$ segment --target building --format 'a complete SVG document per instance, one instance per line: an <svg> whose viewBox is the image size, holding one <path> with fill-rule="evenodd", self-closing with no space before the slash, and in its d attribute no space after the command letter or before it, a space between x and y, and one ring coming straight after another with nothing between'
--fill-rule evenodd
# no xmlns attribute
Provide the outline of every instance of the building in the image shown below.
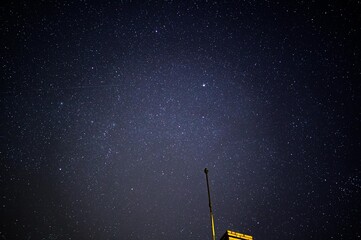
<svg viewBox="0 0 361 240"><path fill-rule="evenodd" d="M225 234L224 234L220 240L253 240L253 237L252 236L240 233L229 230L227 230Z"/></svg>

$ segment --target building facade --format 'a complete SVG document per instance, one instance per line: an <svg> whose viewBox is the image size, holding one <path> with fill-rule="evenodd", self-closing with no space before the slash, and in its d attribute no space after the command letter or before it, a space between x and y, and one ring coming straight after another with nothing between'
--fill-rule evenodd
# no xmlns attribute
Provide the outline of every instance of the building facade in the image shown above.
<svg viewBox="0 0 361 240"><path fill-rule="evenodd" d="M253 240L253 237L252 236L240 233L229 230L227 230L225 234L224 234L220 240Z"/></svg>

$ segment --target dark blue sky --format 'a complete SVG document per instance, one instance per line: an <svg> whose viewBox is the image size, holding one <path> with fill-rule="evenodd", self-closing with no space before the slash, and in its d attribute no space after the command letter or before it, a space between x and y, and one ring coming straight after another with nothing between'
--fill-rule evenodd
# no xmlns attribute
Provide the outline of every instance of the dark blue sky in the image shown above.
<svg viewBox="0 0 361 240"><path fill-rule="evenodd" d="M216 226L217 240L228 229L252 235L257 239L357 239L361 237L360 207L361 187L360 144L360 48L361 4L356 1L322 3L297 1L286 3L262 1L154 1L146 3L127 1L85 1L19 1L3 3L0 9L0 64L2 76L0 102L0 157L1 220L0 235L2 239L211 239L211 235L205 175L203 169L208 168Z"/></svg>

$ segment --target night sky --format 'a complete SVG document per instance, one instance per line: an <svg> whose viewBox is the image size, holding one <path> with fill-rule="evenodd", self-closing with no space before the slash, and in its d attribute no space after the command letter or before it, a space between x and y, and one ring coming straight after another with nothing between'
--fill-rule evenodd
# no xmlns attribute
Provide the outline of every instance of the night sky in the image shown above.
<svg viewBox="0 0 361 240"><path fill-rule="evenodd" d="M217 239L228 229L251 235L256 239L355 239L361 238L361 58L361 3L357 1L285 1L154 1L150 2L114 1L19 1L0 3L0 67L1 77L0 100L0 239L155 239L160 240L211 239L211 233L206 183L204 168L208 167Z"/></svg>

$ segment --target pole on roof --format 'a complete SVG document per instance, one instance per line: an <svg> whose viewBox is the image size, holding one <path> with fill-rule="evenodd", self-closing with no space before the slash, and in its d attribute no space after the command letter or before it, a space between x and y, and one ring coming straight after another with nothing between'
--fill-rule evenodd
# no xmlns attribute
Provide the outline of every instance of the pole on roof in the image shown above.
<svg viewBox="0 0 361 240"><path fill-rule="evenodd" d="M213 216L211 200L210 195L210 191L208 177L208 169L206 168L205 167L204 172L206 175L207 188L208 192L208 196L210 212L211 225L212 231L212 240L216 240L215 229L214 220L214 216Z"/></svg>

